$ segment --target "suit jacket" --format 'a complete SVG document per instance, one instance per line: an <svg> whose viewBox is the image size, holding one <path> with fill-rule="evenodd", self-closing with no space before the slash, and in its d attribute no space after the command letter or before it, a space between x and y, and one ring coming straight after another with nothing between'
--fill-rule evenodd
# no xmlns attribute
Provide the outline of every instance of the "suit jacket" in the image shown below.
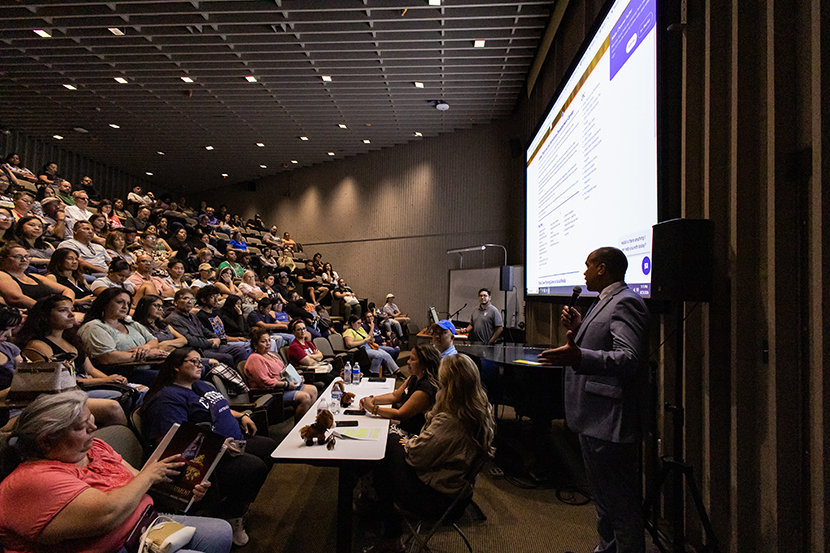
<svg viewBox="0 0 830 553"><path fill-rule="evenodd" d="M581 348L582 358L578 367L567 367L565 377L565 408L568 425L576 432L600 439L618 443L632 443L641 440L640 407L644 381L647 376L646 366L647 358L646 350L649 313L641 297L624 285L595 305L585 316L575 338L576 344Z"/></svg>

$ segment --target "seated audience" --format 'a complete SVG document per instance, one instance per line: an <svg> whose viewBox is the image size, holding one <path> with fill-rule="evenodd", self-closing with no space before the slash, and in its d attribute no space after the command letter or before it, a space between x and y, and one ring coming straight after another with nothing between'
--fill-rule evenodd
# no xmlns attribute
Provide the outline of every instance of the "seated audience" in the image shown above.
<svg viewBox="0 0 830 553"><path fill-rule="evenodd" d="M260 299L257 305L257 309L251 312L247 316L247 321L248 325L251 329L260 328L269 332L272 336L281 338L283 340L275 340L275 343L280 343L275 350L276 352L284 344L289 344L294 340L294 336L288 330L288 318L281 309L282 305L278 300L267 297ZM279 305L279 313L285 316L282 322L279 320L270 312L273 305Z"/></svg>
<svg viewBox="0 0 830 553"><path fill-rule="evenodd" d="M262 241L267 245L273 248L282 248L283 245L282 240L278 234L277 228L275 225L270 228L271 229L263 234Z"/></svg>
<svg viewBox="0 0 830 553"><path fill-rule="evenodd" d="M68 205L65 209L65 213L67 220L67 224L74 229L74 224L79 221L88 221L93 214L88 208L89 199L87 193L83 191L76 191L72 193L73 205Z"/></svg>
<svg viewBox="0 0 830 553"><path fill-rule="evenodd" d="M386 295L386 303L380 308L380 312L386 317L387 330L391 332L394 331L399 338L403 338L404 334L401 325L407 324L411 319L403 313L401 313L394 301L395 297L392 293Z"/></svg>
<svg viewBox="0 0 830 553"><path fill-rule="evenodd" d="M4 161L3 167L11 171L17 179L24 180L28 182L35 183L38 181L37 176L30 170L21 166L21 161L19 155L13 152L7 155Z"/></svg>
<svg viewBox="0 0 830 553"><path fill-rule="evenodd" d="M465 355L454 355L443 360L438 371L439 389L434 407L426 416L426 422L420 434L407 440L400 440L398 436L390 434L384 459L374 474L374 484L379 500L378 512L383 517L384 535L376 550L399 550L402 546L400 539L402 534L400 513L392 507L395 500L410 511L441 513L448 509L455 499L492 453L494 422L476 365Z"/></svg>
<svg viewBox="0 0 830 553"><path fill-rule="evenodd" d="M153 500L146 492L153 484L162 482L180 471L184 464L174 457L148 464L139 471L128 464L108 444L92 436L97 427L84 392L70 391L60 394L42 395L23 410L10 436L5 437L2 482L0 486L0 539L7 550L31 553L45 551L122 551L127 538ZM175 521L196 528L195 534L180 552L229 553L232 543L232 530L225 521L199 517L173 515ZM206 482L197 486L194 495L200 500L210 485Z"/></svg>
<svg viewBox="0 0 830 553"><path fill-rule="evenodd" d="M241 232L237 229L232 235L228 245L234 249L240 251L247 251L247 244L244 239Z"/></svg>
<svg viewBox="0 0 830 553"><path fill-rule="evenodd" d="M242 296L241 292L233 280L233 269L227 266L223 267L220 266L215 284L219 291L225 298L231 295Z"/></svg>
<svg viewBox="0 0 830 553"><path fill-rule="evenodd" d="M153 207L154 201L152 193L142 194L142 187L137 184L127 196L127 202L130 207L132 207L136 213L139 208L145 207L149 209Z"/></svg>
<svg viewBox="0 0 830 553"><path fill-rule="evenodd" d="M132 265L136 262L135 261L133 254L126 250L127 243L124 232L119 229L113 229L108 233L105 244L106 251L112 259L121 259Z"/></svg>
<svg viewBox="0 0 830 553"><path fill-rule="evenodd" d="M279 269L288 273L293 273L296 269L296 264L291 254L291 250L288 248L284 248L281 252L280 256L277 259L277 264Z"/></svg>
<svg viewBox="0 0 830 553"><path fill-rule="evenodd" d="M251 347L253 352L246 362L244 368L249 386L254 389L271 389L283 392L283 405L295 406L295 421L299 421L317 399L317 390L315 386L307 384L296 384L282 379L281 374L284 368L284 363L272 350L273 341L267 330L260 328L255 328L251 334Z"/></svg>
<svg viewBox="0 0 830 553"><path fill-rule="evenodd" d="M246 222L246 228L250 228L259 231L263 232L267 230L261 217L257 212L254 217Z"/></svg>
<svg viewBox="0 0 830 553"><path fill-rule="evenodd" d="M316 365L323 361L323 355L308 338L306 323L301 319L294 319L289 324L289 331L294 335L295 339L289 346L288 355L289 362L295 365L307 367Z"/></svg>
<svg viewBox="0 0 830 553"><path fill-rule="evenodd" d="M228 266L233 272L233 278L241 278L244 272L244 268L237 262L238 252L228 245L225 255L225 260L218 266L220 270Z"/></svg>
<svg viewBox="0 0 830 553"><path fill-rule="evenodd" d="M7 232L9 228L10 228L14 225L15 221L14 217L10 209L5 207L0 206L0 244L4 243L12 236L13 232Z"/></svg>
<svg viewBox="0 0 830 553"><path fill-rule="evenodd" d="M54 245L59 243L63 240L71 239L74 231L66 226L66 222L63 203L56 198L47 198L42 201L42 209L43 213L42 220L47 225L44 232L45 239Z"/></svg>
<svg viewBox="0 0 830 553"><path fill-rule="evenodd" d="M387 352L396 361L400 353L400 347L392 346L376 323L374 314L371 310L364 314L363 319L362 327L372 338L374 343L382 350Z"/></svg>
<svg viewBox="0 0 830 553"><path fill-rule="evenodd" d="M431 326L432 343L440 353L442 359L449 355L453 355L458 353L454 345L454 338L456 329L453 323L448 320L442 320Z"/></svg>
<svg viewBox="0 0 830 553"><path fill-rule="evenodd" d="M16 221L17 220L28 215L35 201L34 194L28 191L24 190L15 192L13 196L13 203L14 209L11 211Z"/></svg>
<svg viewBox="0 0 830 553"><path fill-rule="evenodd" d="M191 289L199 289L214 283L213 277L215 272L212 266L208 263L201 263L198 268L198 278L191 283Z"/></svg>
<svg viewBox="0 0 830 553"><path fill-rule="evenodd" d="M93 292L87 284L80 266L80 260L78 254L70 249L64 248L54 252L47 267L46 279L52 281L69 289L74 293L74 307L76 311L83 311L89 307L94 299Z"/></svg>
<svg viewBox="0 0 830 553"><path fill-rule="evenodd" d="M337 280L337 286L332 293L333 293L333 301L342 301L344 306L344 316L347 320L353 313L358 317L360 317L362 310L358 298L353 292L350 287L346 286L345 281L342 277Z"/></svg>
<svg viewBox="0 0 830 553"><path fill-rule="evenodd" d="M256 435L257 429L248 412L239 412L230 408L228 401L211 386L201 380L202 361L198 351L191 347L184 347L173 351L163 364L158 377L148 393L143 410L146 419L147 437L151 443L158 443L164 436L172 424L184 422L211 424L214 432L235 440L246 440L246 445L243 453L226 452L215 468L216 483L221 493L220 510L233 528L234 545L243 546L249 541L243 525L243 517L256 498L273 464L270 454L277 446L272 439Z"/></svg>
<svg viewBox="0 0 830 553"><path fill-rule="evenodd" d="M146 207L142 207L137 210L135 217L128 217L124 224L124 228L130 229L136 231L137 233L141 233L145 231L149 225L149 219L152 211Z"/></svg>
<svg viewBox="0 0 830 553"><path fill-rule="evenodd" d="M235 295L230 295L226 300L221 307L214 311L214 316L217 312L223 324L228 340L241 341L247 340L250 334L250 330L242 306L242 298Z"/></svg>
<svg viewBox="0 0 830 553"><path fill-rule="evenodd" d="M0 294L7 305L22 308L31 308L37 300L55 294L62 294L74 302L75 296L69 288L34 273L27 273L26 270L29 266L29 255L26 249L12 242L0 248Z"/></svg>
<svg viewBox="0 0 830 553"><path fill-rule="evenodd" d="M304 267L296 269L294 273L304 296L311 301L312 305L317 304L329 292L328 288L319 284L317 278L312 260L306 260Z"/></svg>
<svg viewBox="0 0 830 553"><path fill-rule="evenodd" d="M74 206L74 198L72 195L72 184L67 181L59 179L56 179L57 185L51 188L55 189L55 196L63 203L65 207Z"/></svg>
<svg viewBox="0 0 830 553"><path fill-rule="evenodd" d="M285 304L291 301L291 296L295 289L294 285L290 282L289 274L282 270L277 277L276 289L278 293L284 301Z"/></svg>
<svg viewBox="0 0 830 553"><path fill-rule="evenodd" d="M18 181L12 172L4 164L0 173L0 206L6 207L10 209L14 208L13 194Z"/></svg>
<svg viewBox="0 0 830 553"><path fill-rule="evenodd" d="M242 280L238 286L245 300L245 310L246 314L251 311L256 307L256 302L268 295L256 285L256 273L251 270L247 270L243 273Z"/></svg>
<svg viewBox="0 0 830 553"><path fill-rule="evenodd" d="M51 187L45 186L38 189L35 195L35 200L31 207L30 214L37 216L43 220L43 202L48 199L51 198L57 199L55 195L55 191Z"/></svg>
<svg viewBox="0 0 830 553"><path fill-rule="evenodd" d="M103 198L100 203L97 211L106 217L108 227L111 229L118 229L123 227L123 223L119 217L115 214L112 201Z"/></svg>
<svg viewBox="0 0 830 553"><path fill-rule="evenodd" d="M187 343L186 338L165 322L163 318L164 312L164 304L161 297L154 295L147 295L140 299L137 303L133 316L133 320L141 324L158 340L160 349L168 352L181 347L185 347Z"/></svg>
<svg viewBox="0 0 830 553"><path fill-rule="evenodd" d="M118 198L113 200L113 214L118 217L122 224L126 224L126 221L130 218L130 214L125 210L124 200Z"/></svg>
<svg viewBox="0 0 830 553"><path fill-rule="evenodd" d="M429 344L423 344L413 348L407 364L410 375L395 391L377 396L368 396L361 399L360 407L377 416L397 420L401 429L413 435L419 435L426 420L425 415L433 407L438 389L438 369L441 359L435 347Z"/></svg>
<svg viewBox="0 0 830 553"><path fill-rule="evenodd" d="M175 291L191 287L188 281L184 279L185 273L184 261L174 258L168 262L167 269L169 276L168 278L163 280Z"/></svg>
<svg viewBox="0 0 830 553"><path fill-rule="evenodd" d="M110 265L108 269L107 275L98 278L90 284L90 288L95 296L99 295L105 290L111 288L121 288L134 296L134 302L136 294L134 284L128 280L132 272L128 263L122 259L115 259ZM144 283L140 286L143 290L142 296L155 293L155 287L150 283Z"/></svg>
<svg viewBox="0 0 830 553"><path fill-rule="evenodd" d="M65 240L58 245L58 249L67 248L74 250L79 254L80 260L81 268L85 273L98 276L106 274L108 266L111 260L104 247L91 241L94 234L91 224L87 221L77 221L73 228L74 238Z"/></svg>
<svg viewBox="0 0 830 553"><path fill-rule="evenodd" d="M292 319L300 319L304 321L307 327L306 331L314 338L324 336L328 337L329 329L324 327L319 316L316 311L308 309L308 304L304 298L299 297L296 291L290 293L291 299L285 306L288 316Z"/></svg>
<svg viewBox="0 0 830 553"><path fill-rule="evenodd" d="M396 362L387 351L373 348L374 343L372 334L375 326L371 324L368 332L362 328L360 318L352 314L348 320L348 328L343 333L343 338L347 348L363 348L366 352L371 362L369 372L373 374L378 374L382 365L384 375L390 375L399 371Z"/></svg>
<svg viewBox="0 0 830 553"><path fill-rule="evenodd" d="M89 217L89 221L93 228L94 234L91 241L103 246L106 247L106 239L109 233L109 230L106 216L99 213L95 213Z"/></svg>
<svg viewBox="0 0 830 553"><path fill-rule="evenodd" d="M314 273L319 276L322 276L324 266L322 260L322 254L318 252L313 255L312 261Z"/></svg>
<svg viewBox="0 0 830 553"><path fill-rule="evenodd" d="M128 292L119 288L110 288L103 291L93 302L90 308L86 313L78 333L84 345L85 352L102 371L108 374L122 374L135 383L150 385L158 372L149 367L149 362L159 361L167 356L168 352L161 350L157 340L143 325L133 322L128 316L132 298Z"/></svg>
<svg viewBox="0 0 830 553"><path fill-rule="evenodd" d="M291 239L289 232L284 232L282 241L284 247L290 251L298 251L296 242Z"/></svg>
<svg viewBox="0 0 830 553"><path fill-rule="evenodd" d="M69 182L62 179L57 175L58 165L54 162L51 161L45 164L37 176L38 180L37 184L44 186L47 185L56 188L62 183L69 185L69 190L71 193L71 185Z"/></svg>
<svg viewBox="0 0 830 553"><path fill-rule="evenodd" d="M30 256L30 264L35 267L42 269L47 266L52 255L55 250L54 247L43 239L43 224L39 218L34 216L26 216L21 218L16 222L14 230L15 240L22 246L27 249L27 252Z"/></svg>
<svg viewBox="0 0 830 553"><path fill-rule="evenodd" d="M95 387L115 383L126 383L127 379L121 375L107 375L94 367L85 354L82 343L75 331L76 322L72 307L72 302L64 296L54 295L39 300L29 311L28 316L16 338L24 357L33 362L50 360L56 356L68 356L72 359L67 362L74 371L78 385L89 394L89 408L101 426L127 425L126 415L120 404L114 400L122 395L121 391Z"/></svg>
<svg viewBox="0 0 830 553"><path fill-rule="evenodd" d="M89 200L91 206L96 207L100 204L100 195L94 186L91 177L85 175L81 180L79 189L87 193Z"/></svg>
<svg viewBox="0 0 830 553"><path fill-rule="evenodd" d="M262 253L259 257L259 262L261 269L260 274L270 274L277 270L277 259L273 255L273 250L267 246L261 246L261 251Z"/></svg>
<svg viewBox="0 0 830 553"><path fill-rule="evenodd" d="M202 349L204 357L213 358L231 367L236 367L238 363L248 358L250 350L246 341L228 343L228 339L224 340L216 336L214 332L205 328L200 320L192 311L194 304L194 296L190 290L184 289L175 293L174 300L175 310L166 318L166 322L187 339L188 346Z"/></svg>
<svg viewBox="0 0 830 553"><path fill-rule="evenodd" d="M263 278L259 288L267 297L274 299L279 299L284 302L284 300L276 289L275 286L275 276L272 274L266 274Z"/></svg>
<svg viewBox="0 0 830 553"><path fill-rule="evenodd" d="M149 255L153 260L150 273L154 276L163 278L169 276L166 270L166 266L170 255L169 247L165 246L159 247L161 241L158 237L153 227L151 226L141 234L140 245L140 249L135 252L136 259L138 259L138 254L140 253Z"/></svg>
<svg viewBox="0 0 830 553"><path fill-rule="evenodd" d="M331 263L326 262L323 265L322 279L324 284L327 285L331 290L335 287L337 282L339 278L339 274L333 270Z"/></svg>
<svg viewBox="0 0 830 553"><path fill-rule="evenodd" d="M176 292L164 278L153 274L153 267L156 261L146 251L142 250L136 254L135 270L130 276L128 280L133 285L136 290L147 284L152 284L152 288L147 287L148 293L166 298L172 298Z"/></svg>

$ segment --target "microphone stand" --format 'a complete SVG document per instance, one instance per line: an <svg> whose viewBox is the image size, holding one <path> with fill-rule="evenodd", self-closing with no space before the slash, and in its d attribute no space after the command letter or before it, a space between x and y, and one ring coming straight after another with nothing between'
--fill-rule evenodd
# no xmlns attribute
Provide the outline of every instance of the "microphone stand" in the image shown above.
<svg viewBox="0 0 830 553"><path fill-rule="evenodd" d="M462 310L467 306L466 302L463 306L456 311L450 315L449 315L448 319L451 320L459 314L461 310Z"/></svg>

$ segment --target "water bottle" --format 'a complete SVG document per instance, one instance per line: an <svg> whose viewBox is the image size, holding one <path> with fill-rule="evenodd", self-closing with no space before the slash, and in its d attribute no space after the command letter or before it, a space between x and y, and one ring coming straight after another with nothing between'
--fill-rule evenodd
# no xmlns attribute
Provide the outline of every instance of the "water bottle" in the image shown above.
<svg viewBox="0 0 830 553"><path fill-rule="evenodd" d="M331 389L331 409L330 409L333 414L339 414L340 410L341 390L336 386Z"/></svg>
<svg viewBox="0 0 830 553"><path fill-rule="evenodd" d="M317 410L318 414L325 410L328 410L328 404L327 402L323 397L318 404Z"/></svg>
<svg viewBox="0 0 830 553"><path fill-rule="evenodd" d="M356 385L359 385L361 380L360 367L361 366L357 363L356 362L353 366L352 371L352 383Z"/></svg>
<svg viewBox="0 0 830 553"><path fill-rule="evenodd" d="M346 362L345 365L343 373L344 384L350 384L352 381L352 371L350 362Z"/></svg>

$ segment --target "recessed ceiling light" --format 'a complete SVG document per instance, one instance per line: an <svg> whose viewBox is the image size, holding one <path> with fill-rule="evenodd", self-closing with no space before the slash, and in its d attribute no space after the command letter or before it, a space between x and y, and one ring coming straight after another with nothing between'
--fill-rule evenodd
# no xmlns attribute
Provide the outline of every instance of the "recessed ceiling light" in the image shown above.
<svg viewBox="0 0 830 553"><path fill-rule="evenodd" d="M62 140L64 137L60 135L55 134L57 135L53 135L53 139L54 138L58 140Z"/></svg>
<svg viewBox="0 0 830 553"><path fill-rule="evenodd" d="M162 151L157 151L157 154L160 155L164 156L166 154Z"/></svg>
<svg viewBox="0 0 830 553"><path fill-rule="evenodd" d="M119 77L114 78L115 81L121 84L127 84L128 82L125 78Z"/></svg>
<svg viewBox="0 0 830 553"><path fill-rule="evenodd" d="M75 90L77 90L78 89L74 86L70 84L63 84L63 85L66 89L74 91Z"/></svg>
<svg viewBox="0 0 830 553"><path fill-rule="evenodd" d="M298 161L296 160L291 160L291 163L294 164L298 164Z"/></svg>
<svg viewBox="0 0 830 553"><path fill-rule="evenodd" d="M118 28L111 27L113 28L108 28L108 29L113 35L120 36L124 36L125 33Z"/></svg>
<svg viewBox="0 0 830 553"><path fill-rule="evenodd" d="M418 137L422 137L423 136L421 132L416 131L415 133L414 131L414 136Z"/></svg>
<svg viewBox="0 0 830 553"><path fill-rule="evenodd" d="M51 38L51 34L50 33L46 31L41 29L34 30L34 32L39 36L45 38Z"/></svg>
<svg viewBox="0 0 830 553"><path fill-rule="evenodd" d="M193 83L193 79L189 77L181 77L181 80L185 82L186 83Z"/></svg>
<svg viewBox="0 0 830 553"><path fill-rule="evenodd" d="M245 78L248 82L252 83L256 83L257 81L256 77L252 76L246 76Z"/></svg>
<svg viewBox="0 0 830 553"><path fill-rule="evenodd" d="M214 148L213 146L206 146L205 149L210 151L211 150L215 149Z"/></svg>
<svg viewBox="0 0 830 553"><path fill-rule="evenodd" d="M441 4L441 0L428 0L428 5L433 6L440 6Z"/></svg>
<svg viewBox="0 0 830 553"><path fill-rule="evenodd" d="M308 141L309 139L308 137L304 136L300 136L299 139L303 141Z"/></svg>
<svg viewBox="0 0 830 553"><path fill-rule="evenodd" d="M328 155L331 156L335 156L335 153L333 152L328 152Z"/></svg>
<svg viewBox="0 0 830 553"><path fill-rule="evenodd" d="M223 173L220 175L224 178L227 178L228 176L228 174L227 173Z"/></svg>
<svg viewBox="0 0 830 553"><path fill-rule="evenodd" d="M255 144L259 147L264 147L265 145L266 144L259 142L261 143L257 143Z"/></svg>
<svg viewBox="0 0 830 553"><path fill-rule="evenodd" d="M330 82L332 81L332 77L331 76L323 75L322 78L323 81L326 82Z"/></svg>
<svg viewBox="0 0 830 553"><path fill-rule="evenodd" d="M261 168L265 169L266 167L267 169L267 166L263 164L261 164L260 167Z"/></svg>
<svg viewBox="0 0 830 553"><path fill-rule="evenodd" d="M146 172L145 174L149 176L153 176L153 173L151 172Z"/></svg>
<svg viewBox="0 0 830 553"><path fill-rule="evenodd" d="M116 124L109 124L110 127L114 129L120 129L120 126Z"/></svg>
<svg viewBox="0 0 830 553"><path fill-rule="evenodd" d="M479 48L481 48L485 46L485 40L475 40L474 43L474 47Z"/></svg>
<svg viewBox="0 0 830 553"><path fill-rule="evenodd" d="M365 144L369 144L370 142L370 140L368 139L364 139L363 142Z"/></svg>
<svg viewBox="0 0 830 553"><path fill-rule="evenodd" d="M424 88L424 86L423 82L416 82L418 81L414 82L414 86L417 88Z"/></svg>
<svg viewBox="0 0 830 553"><path fill-rule="evenodd" d="M347 129L347 125L343 124L338 124L339 128L343 129Z"/></svg>
<svg viewBox="0 0 830 553"><path fill-rule="evenodd" d="M89 131L86 129L82 127L74 127L73 130L79 133L86 134L88 134Z"/></svg>

